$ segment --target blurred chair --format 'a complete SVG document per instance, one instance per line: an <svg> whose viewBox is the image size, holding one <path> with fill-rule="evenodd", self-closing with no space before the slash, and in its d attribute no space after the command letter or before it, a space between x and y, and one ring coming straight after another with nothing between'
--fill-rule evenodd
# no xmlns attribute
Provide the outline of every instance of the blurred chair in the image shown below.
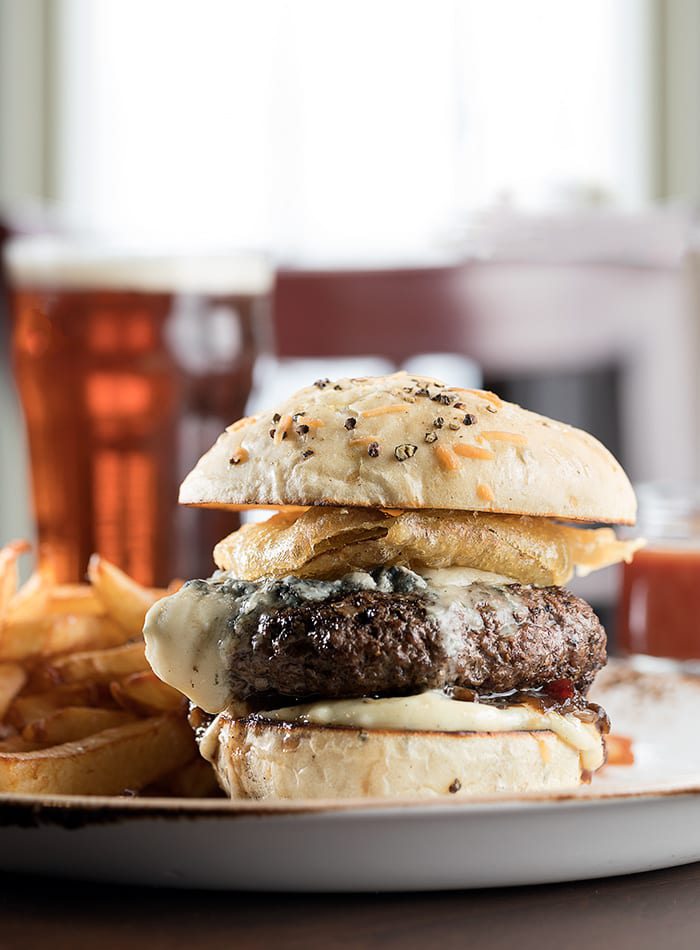
<svg viewBox="0 0 700 950"><path fill-rule="evenodd" d="M275 304L275 318L278 353L283 357L363 356L373 354L386 358L398 366L417 354L441 352L468 354L468 338L464 315L463 289L459 268L452 266L417 268L316 270L281 269L278 273Z"/></svg>
<svg viewBox="0 0 700 950"><path fill-rule="evenodd" d="M377 375L402 369L415 374L432 375L468 387L481 386L481 371L476 363L468 358L461 293L459 268L452 266L429 267L319 270L283 269L278 272L275 296L276 357L271 361L262 363L256 376L256 389L251 404L251 411L320 376Z"/></svg>

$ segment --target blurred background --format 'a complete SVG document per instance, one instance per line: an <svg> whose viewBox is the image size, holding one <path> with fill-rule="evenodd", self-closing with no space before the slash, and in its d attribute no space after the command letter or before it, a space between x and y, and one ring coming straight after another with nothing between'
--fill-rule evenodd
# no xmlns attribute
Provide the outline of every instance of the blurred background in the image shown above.
<svg viewBox="0 0 700 950"><path fill-rule="evenodd" d="M618 456L634 480L697 477L700 455L697 419L700 305L696 286L697 214L700 198L700 3L690 0L359 0L348 2L257 0L0 0L0 234L79 236L83 247L102 242L187 261L214 255L220 264L233 249L262 254L271 274L252 289L233 285L200 303L212 284L195 280L198 306L190 310L192 286L172 277L162 309L171 364L207 380L223 346L228 356L216 379L251 364L246 393L221 391L215 410L196 404L203 445L238 408L320 376L403 367L486 387L528 407L591 430ZM10 365L10 300L6 285L0 332L0 538L33 535L25 431ZM613 597L614 576L605 572L587 580L583 592L604 614ZM219 342L209 351L175 332L188 318ZM193 441L177 444L185 472L199 454ZM266 299L256 318L245 309L247 291ZM42 283L19 261L20 283ZM137 574L136 553L125 551L120 561ZM233 334L227 321L234 310L240 320ZM245 334L253 324L255 359Z"/></svg>

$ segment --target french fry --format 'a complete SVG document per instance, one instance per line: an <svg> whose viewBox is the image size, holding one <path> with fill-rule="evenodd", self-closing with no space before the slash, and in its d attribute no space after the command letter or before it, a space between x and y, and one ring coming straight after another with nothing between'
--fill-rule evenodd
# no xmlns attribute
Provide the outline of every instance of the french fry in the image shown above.
<svg viewBox="0 0 700 950"><path fill-rule="evenodd" d="M44 557L26 583L18 588L17 560L30 546L25 542L15 542L0 549L0 791L42 794L118 794L127 789L188 797L213 794L217 786L210 766L199 757L193 733L185 718L186 698L156 678L148 666L141 632L146 611L156 600L181 587L182 581L173 581L167 589L145 589L103 558L93 556L89 570L90 584L58 584L50 559Z"/></svg>
<svg viewBox="0 0 700 950"><path fill-rule="evenodd" d="M91 557L88 568L88 576L97 594L111 617L132 637L141 635L146 612L159 597L160 592L157 593L141 586L113 564L96 554Z"/></svg>
<svg viewBox="0 0 700 950"><path fill-rule="evenodd" d="M51 624L48 618L23 619L18 621L6 621L0 627L0 661L19 661L41 653L45 643L49 640L51 633Z"/></svg>
<svg viewBox="0 0 700 950"><path fill-rule="evenodd" d="M59 585L49 591L45 605L45 611L49 614L61 614L103 616L106 612L104 605L91 586L87 585Z"/></svg>
<svg viewBox="0 0 700 950"><path fill-rule="evenodd" d="M42 719L59 709L70 706L97 706L107 705L114 709L114 703L109 702L110 697L108 692L99 688L94 682L61 685L42 693L17 696L7 711L6 721L20 731L32 722Z"/></svg>
<svg viewBox="0 0 700 950"><path fill-rule="evenodd" d="M101 682L108 682L113 679L149 669L145 654L145 648L142 640L107 649L79 652L56 658L48 663L42 672L49 672L48 683L71 683L86 680Z"/></svg>
<svg viewBox="0 0 700 950"><path fill-rule="evenodd" d="M2 720L15 697L23 687L27 679L27 674L21 665L16 663L0 663L0 720Z"/></svg>
<svg viewBox="0 0 700 950"><path fill-rule="evenodd" d="M134 716L122 710L70 706L56 710L44 718L29 723L22 731L22 738L28 742L49 745L56 745L85 738L98 732L124 725L135 720Z"/></svg>
<svg viewBox="0 0 700 950"><path fill-rule="evenodd" d="M10 620L15 622L24 620L40 618L44 616L46 603L49 593L56 585L55 573L50 562L45 559L16 593L9 604L6 617Z"/></svg>
<svg viewBox="0 0 700 950"><path fill-rule="evenodd" d="M113 682L110 686L112 695L116 703L126 709L137 713L149 715L183 709L185 705L185 699L182 694L156 677L154 673L149 670L129 675L120 682Z"/></svg>
<svg viewBox="0 0 700 950"><path fill-rule="evenodd" d="M185 765L193 758L194 740L191 730L183 718L166 715L141 720L97 733L85 739L54 746L43 750L23 752L0 751L0 792L18 792L41 795L62 794L111 795L130 790L138 790L154 782L160 777Z"/></svg>
<svg viewBox="0 0 700 950"><path fill-rule="evenodd" d="M44 615L36 618L8 619L0 629L0 661L25 659L36 656L47 656L76 650L119 645L126 639L125 631L112 618L88 615Z"/></svg>
<svg viewBox="0 0 700 950"><path fill-rule="evenodd" d="M15 735L0 741L0 754L5 753L30 752L45 747L42 743L31 742L25 739L20 735Z"/></svg>
<svg viewBox="0 0 700 950"><path fill-rule="evenodd" d="M30 549L29 543L22 541L14 541L0 549L0 623L3 621L13 597L16 596L19 581L17 563L19 556Z"/></svg>
<svg viewBox="0 0 700 950"><path fill-rule="evenodd" d="M111 647L121 645L124 641L123 629L112 618L77 614L73 615L57 616L54 621L43 651L45 655L53 655L71 651Z"/></svg>

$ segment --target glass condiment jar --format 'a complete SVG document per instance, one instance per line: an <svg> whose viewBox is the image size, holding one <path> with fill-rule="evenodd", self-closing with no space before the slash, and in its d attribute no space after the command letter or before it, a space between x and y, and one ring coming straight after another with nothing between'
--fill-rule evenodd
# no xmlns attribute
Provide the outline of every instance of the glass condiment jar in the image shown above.
<svg viewBox="0 0 700 950"><path fill-rule="evenodd" d="M621 594L618 613L618 649L639 667L676 669L700 674L700 483L658 482L638 485L639 512L635 534L645 538L647 543L623 569Z"/></svg>

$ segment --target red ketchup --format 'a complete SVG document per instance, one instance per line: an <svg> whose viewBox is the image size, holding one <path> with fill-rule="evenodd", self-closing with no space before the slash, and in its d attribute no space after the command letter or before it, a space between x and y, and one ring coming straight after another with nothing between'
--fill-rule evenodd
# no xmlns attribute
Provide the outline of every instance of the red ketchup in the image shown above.
<svg viewBox="0 0 700 950"><path fill-rule="evenodd" d="M632 562L624 565L622 589L618 615L618 642L620 651L627 654L668 658L678 660L700 660L700 547L679 545L663 547L662 542L653 542L653 546L637 552Z"/></svg>

